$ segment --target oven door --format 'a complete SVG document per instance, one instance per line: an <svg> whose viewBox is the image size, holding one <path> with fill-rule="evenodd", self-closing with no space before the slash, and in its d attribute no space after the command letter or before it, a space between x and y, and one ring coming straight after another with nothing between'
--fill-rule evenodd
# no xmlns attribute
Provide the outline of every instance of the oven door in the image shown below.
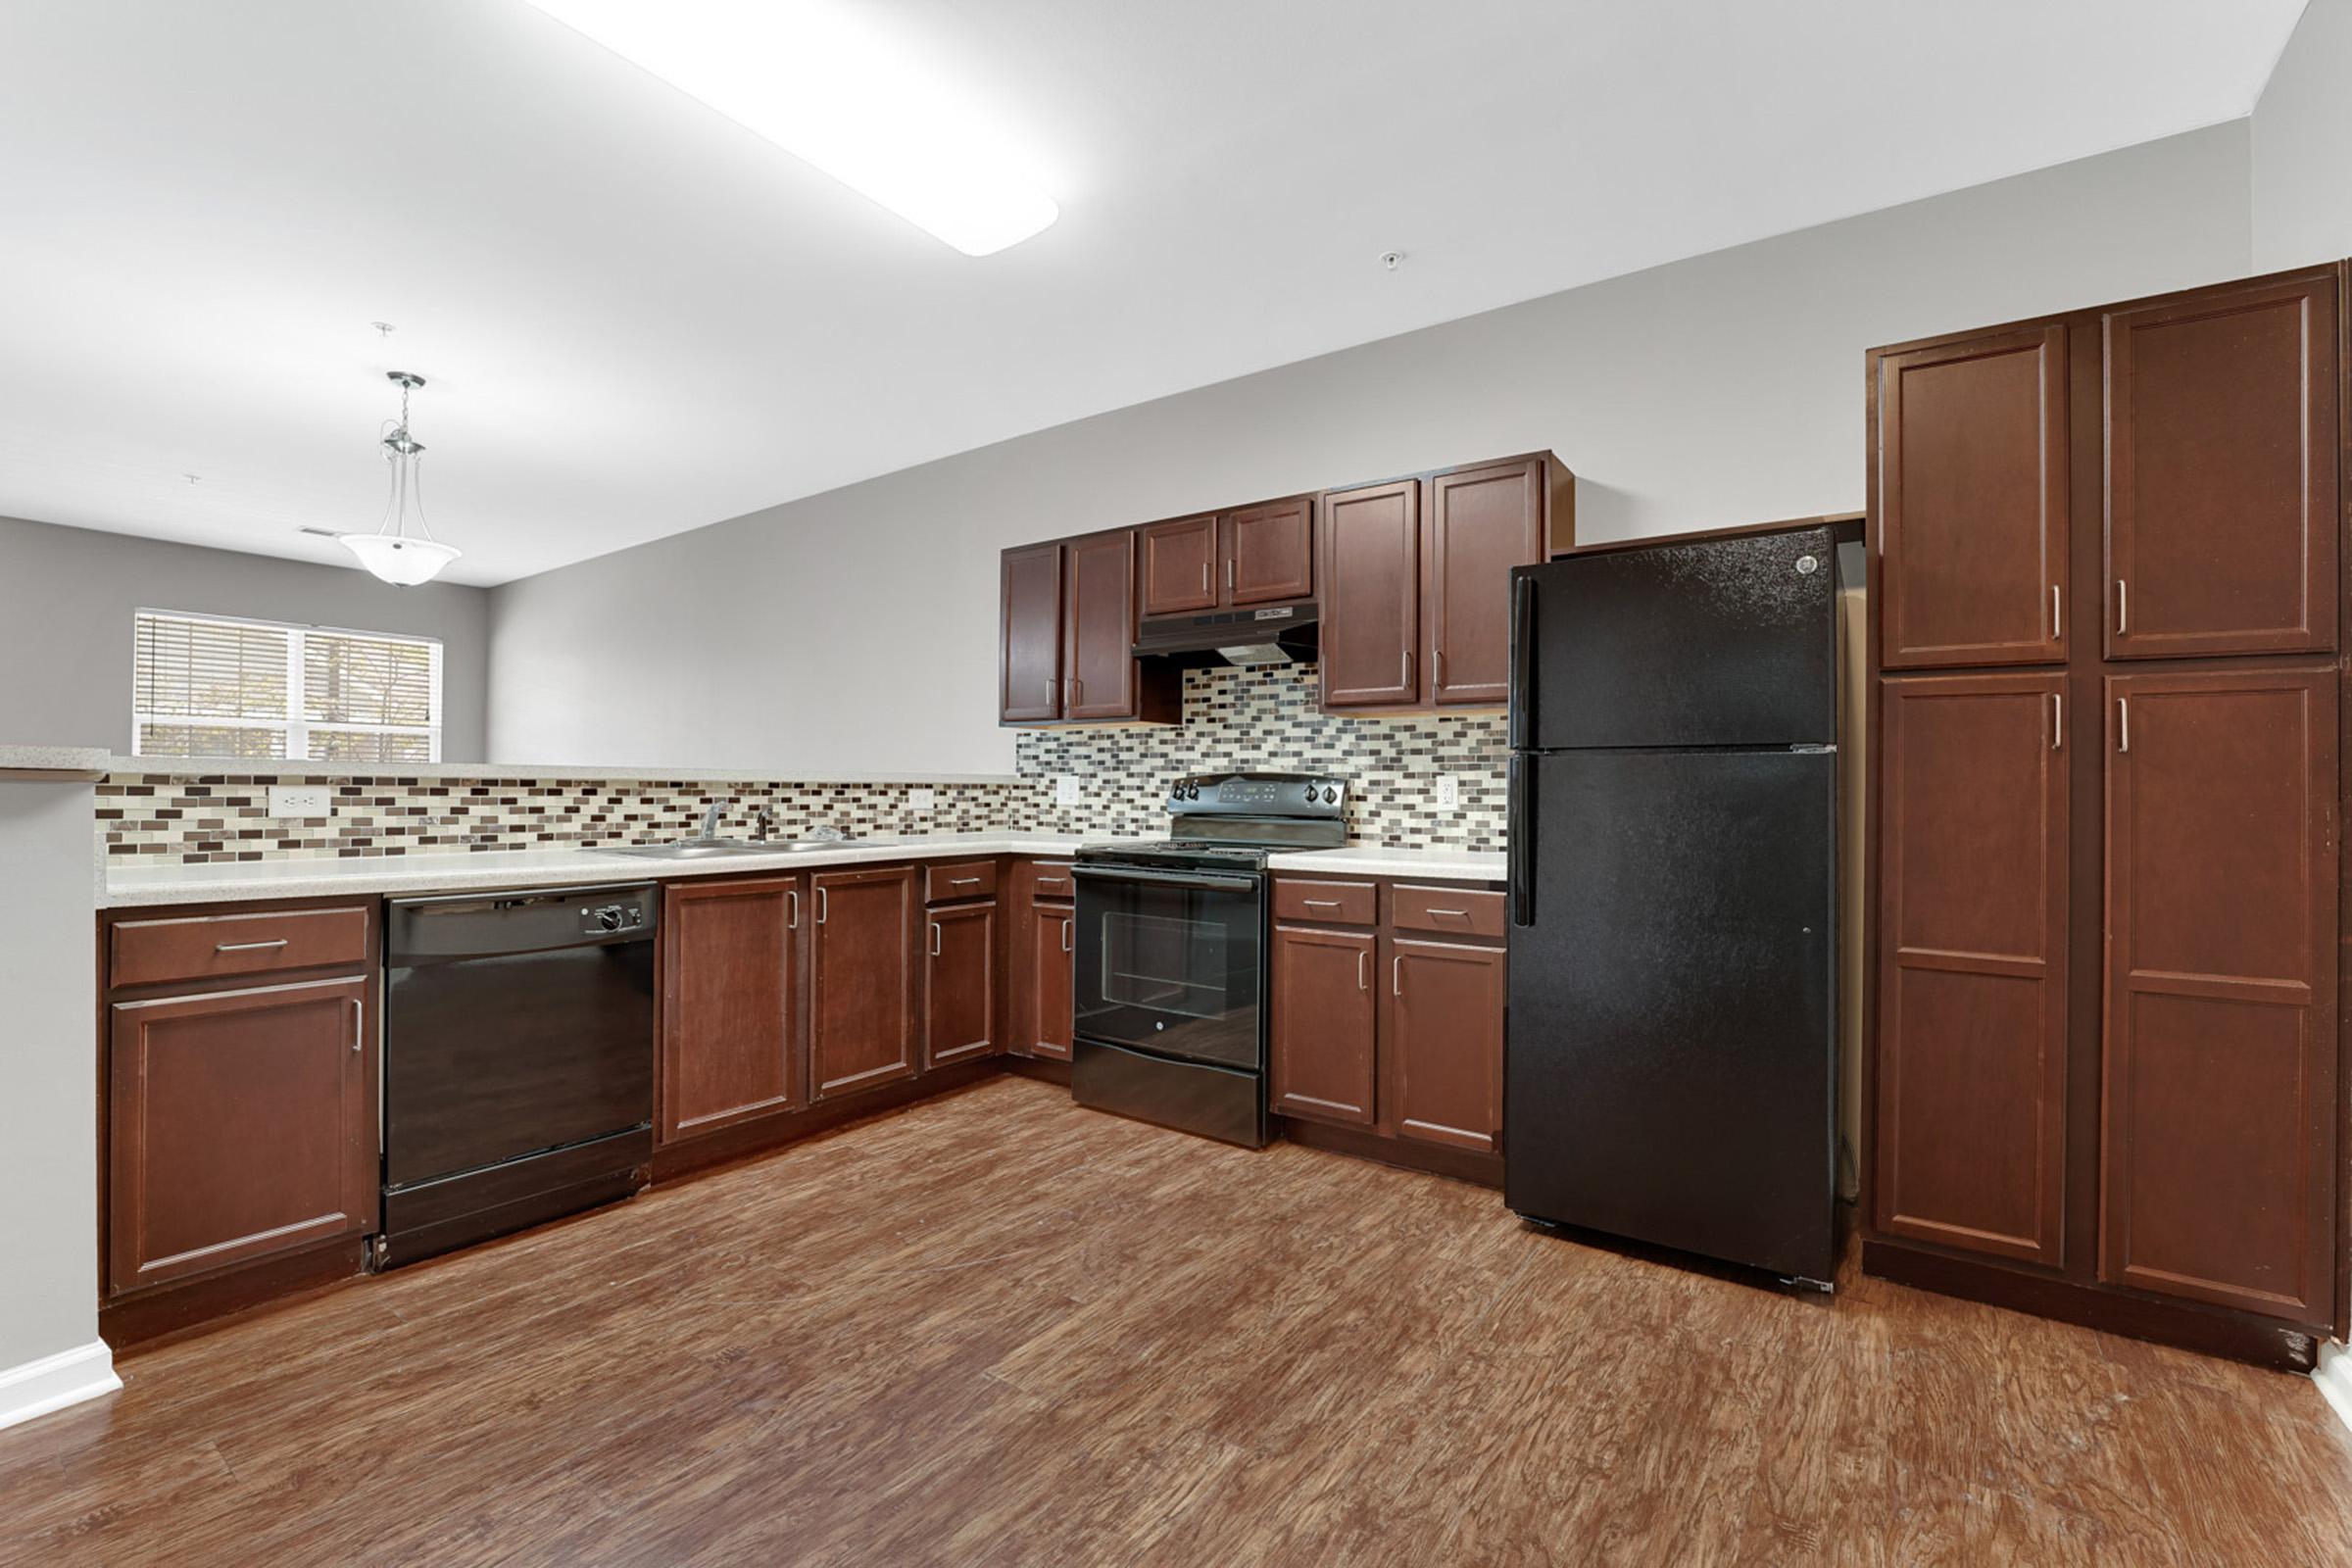
<svg viewBox="0 0 2352 1568"><path fill-rule="evenodd" d="M1263 1063L1260 976L1263 919L1262 883L1256 876L1079 864L1076 869L1074 1031L1078 1037L1172 1057L1259 1071Z"/></svg>

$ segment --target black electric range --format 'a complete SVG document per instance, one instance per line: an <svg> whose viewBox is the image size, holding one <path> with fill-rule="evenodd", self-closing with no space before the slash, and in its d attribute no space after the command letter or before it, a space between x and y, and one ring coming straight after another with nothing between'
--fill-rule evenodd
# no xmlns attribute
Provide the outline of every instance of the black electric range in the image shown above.
<svg viewBox="0 0 2352 1568"><path fill-rule="evenodd" d="M1347 781L1303 773L1235 772L1189 775L1171 784L1166 801L1174 836L1162 841L1090 844L1076 854L1073 1093L1078 1102L1253 1148L1268 1141L1266 1079L1267 908L1264 862L1271 852L1342 847L1346 842Z"/></svg>

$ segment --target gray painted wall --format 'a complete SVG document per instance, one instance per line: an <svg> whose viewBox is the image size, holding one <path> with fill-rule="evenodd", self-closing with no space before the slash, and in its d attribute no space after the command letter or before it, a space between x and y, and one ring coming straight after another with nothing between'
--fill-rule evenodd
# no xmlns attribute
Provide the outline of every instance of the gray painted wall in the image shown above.
<svg viewBox="0 0 2352 1568"><path fill-rule="evenodd" d="M444 758L458 762L485 760L489 599L486 589L439 583L402 590L379 582L363 571L0 517L0 742L102 747L119 753L129 746L134 611L155 608L438 637L444 642Z"/></svg>
<svg viewBox="0 0 2352 1568"><path fill-rule="evenodd" d="M2352 256L2352 0L2311 0L2259 101L2251 122L2252 258L2255 270L2275 270Z"/></svg>
<svg viewBox="0 0 2352 1568"><path fill-rule="evenodd" d="M997 551L1020 542L1535 448L1551 447L1580 473L1580 532L1608 539L1856 509L1863 503L1862 353L1873 344L2242 274L2249 267L2248 129L2243 121L1652 270L1076 422L493 589L490 753L501 761L737 767L769 777L809 769L1006 770L1013 744L994 723Z"/></svg>

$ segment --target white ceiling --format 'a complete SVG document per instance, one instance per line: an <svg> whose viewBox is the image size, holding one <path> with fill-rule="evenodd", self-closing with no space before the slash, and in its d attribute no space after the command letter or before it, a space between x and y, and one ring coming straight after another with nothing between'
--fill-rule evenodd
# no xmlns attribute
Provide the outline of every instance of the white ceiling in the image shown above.
<svg viewBox="0 0 2352 1568"><path fill-rule="evenodd" d="M2303 0L860 0L906 49L995 106L1063 209L1056 226L993 258L965 258L516 0L0 0L0 514L329 562L343 553L295 529L373 527L383 500L374 440L393 365L429 377L416 411L435 529L467 552L452 578L492 584L1083 416L1674 259L2245 115Z"/></svg>

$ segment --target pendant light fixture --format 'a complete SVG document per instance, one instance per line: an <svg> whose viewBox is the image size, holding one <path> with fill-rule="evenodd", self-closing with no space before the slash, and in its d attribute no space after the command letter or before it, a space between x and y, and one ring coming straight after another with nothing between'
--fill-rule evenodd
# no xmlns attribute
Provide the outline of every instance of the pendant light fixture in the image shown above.
<svg viewBox="0 0 2352 1568"><path fill-rule="evenodd" d="M420 375L393 369L386 378L401 387L401 411L397 421L387 429L380 441L390 469L390 492L384 516L375 532L340 534L339 539L376 578L402 587L429 581L462 552L434 540L424 520L419 473L424 446L410 433L409 393L426 384ZM416 528L414 536L409 532L412 512Z"/></svg>

